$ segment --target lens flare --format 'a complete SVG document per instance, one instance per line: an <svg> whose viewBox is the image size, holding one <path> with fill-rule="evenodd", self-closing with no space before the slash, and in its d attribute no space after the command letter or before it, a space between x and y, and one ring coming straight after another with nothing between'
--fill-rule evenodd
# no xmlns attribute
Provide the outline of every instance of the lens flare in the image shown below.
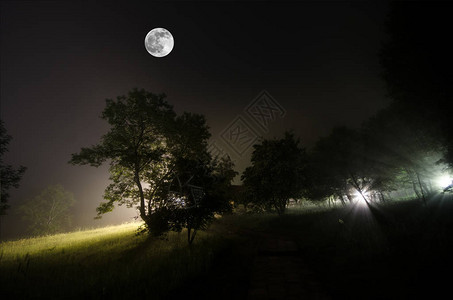
<svg viewBox="0 0 453 300"><path fill-rule="evenodd" d="M362 191L362 193L361 195L358 191L355 191L353 194L353 198L359 203L366 203L365 199L363 198L364 197L368 199L369 199L370 193L369 195L368 191ZM362 194L363 195L363 196L362 198Z"/></svg>

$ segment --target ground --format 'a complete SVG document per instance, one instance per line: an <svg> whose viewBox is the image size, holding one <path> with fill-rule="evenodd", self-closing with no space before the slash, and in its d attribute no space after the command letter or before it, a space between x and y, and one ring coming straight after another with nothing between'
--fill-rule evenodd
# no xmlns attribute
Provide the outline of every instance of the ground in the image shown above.
<svg viewBox="0 0 453 300"><path fill-rule="evenodd" d="M207 232L201 232L190 248L183 234L170 234L168 240L152 240L135 236L133 226L117 227L5 243L1 244L0 258L2 299L54 298L157 299L233 299L238 300L275 299L397 299L440 298L450 287L448 272L453 268L453 196L439 194L426 203L418 200L331 208L314 206L290 210L283 216L268 214L224 216L213 224Z"/></svg>
<svg viewBox="0 0 453 300"><path fill-rule="evenodd" d="M453 260L450 256L453 245L453 200L451 195L439 195L425 203L417 200L397 203L351 206L338 209L300 212L290 211L288 215L281 217L276 216L248 217L248 222L243 221L226 225L239 238L234 245L220 257L212 269L199 279L199 283L183 287L184 294L204 299L235 299L408 299L441 297L449 288L449 278L446 274L453 265Z"/></svg>

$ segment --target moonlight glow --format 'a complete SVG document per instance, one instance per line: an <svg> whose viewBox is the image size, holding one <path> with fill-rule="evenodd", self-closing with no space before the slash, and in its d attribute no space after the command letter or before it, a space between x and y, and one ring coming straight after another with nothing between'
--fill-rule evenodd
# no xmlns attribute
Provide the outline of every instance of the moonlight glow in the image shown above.
<svg viewBox="0 0 453 300"><path fill-rule="evenodd" d="M148 52L152 55L156 57L163 57L169 54L172 50L174 46L174 40L172 34L167 30L163 28L154 28L146 35L145 40L145 47Z"/></svg>

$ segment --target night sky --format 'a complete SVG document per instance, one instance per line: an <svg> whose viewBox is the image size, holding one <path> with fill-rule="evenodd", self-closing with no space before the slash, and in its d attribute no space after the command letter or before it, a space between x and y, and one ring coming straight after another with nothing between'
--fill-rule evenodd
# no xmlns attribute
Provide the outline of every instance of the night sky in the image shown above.
<svg viewBox="0 0 453 300"><path fill-rule="evenodd" d="M108 167L71 166L67 163L71 154L96 143L109 126L99 117L105 105L105 99L123 95L135 87L158 93L164 93L177 112L189 111L204 114L211 129L212 141L234 159L240 173L249 162L251 148L240 155L231 151L219 135L239 116L254 128L257 134L266 138L281 136L285 129L292 129L301 139L303 146L310 147L320 136L327 135L333 126L340 125L355 127L388 103L377 55L385 37L384 25L388 7L385 2L308 1L304 2L214 2L135 3L130 1L121 4L59 1L55 2L14 2L1 2L1 117L13 138L5 161L15 166L23 165L28 168L18 189L11 193L10 206L14 206L37 193L50 184L61 184L75 195L77 202L75 224L92 226L130 220L136 211L121 209L104 216L101 221L94 221L95 210L108 183ZM248 118L244 110L265 89L286 113L271 121L263 132ZM168 28L175 40L174 50L162 59L151 56L144 47L144 36L155 27ZM9 223L15 218L12 214L4 219Z"/></svg>

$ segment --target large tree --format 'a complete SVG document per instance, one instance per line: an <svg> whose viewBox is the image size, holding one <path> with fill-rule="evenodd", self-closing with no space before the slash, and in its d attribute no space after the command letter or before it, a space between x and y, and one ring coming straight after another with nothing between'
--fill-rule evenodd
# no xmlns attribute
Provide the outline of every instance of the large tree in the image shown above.
<svg viewBox="0 0 453 300"><path fill-rule="evenodd" d="M293 133L286 132L284 138L269 140L263 140L260 144L254 145L254 149L251 160L252 165L245 170L241 177L248 195L253 195L251 201L256 204L264 206L268 210L275 210L280 215L284 213L287 205L290 198L300 198L304 187L306 160L305 150L299 146L300 141L294 137Z"/></svg>
<svg viewBox="0 0 453 300"><path fill-rule="evenodd" d="M71 164L88 164L97 168L108 160L110 165L110 178L113 182L106 188L104 198L108 201L101 204L97 209L99 216L113 209L115 202L131 206L138 204L141 218L147 222L153 203L146 203L145 195L150 192L147 181L159 182L165 180L169 166L169 156L166 150L166 139L175 116L172 106L165 101L165 95L157 95L141 90L135 89L126 96L119 96L116 100L106 99L106 106L101 117L111 125L110 130L101 139L100 143L89 148L82 148L80 152L72 155Z"/></svg>
<svg viewBox="0 0 453 300"><path fill-rule="evenodd" d="M145 223L147 231L157 236L171 229L178 230L191 224L188 220L188 211L194 207L200 208L200 199L208 199L207 193L211 188L204 178L211 175L212 158L207 151L207 141L211 135L203 115L187 113L177 116L172 107L165 99L165 94L158 95L142 90L134 89L125 96L121 96L114 100L108 99L101 117L110 124L110 130L101 139L100 143L89 148L83 148L78 154L72 154L71 164L87 164L97 167L108 160L110 167L110 178L112 182L105 190L104 197L106 201L97 208L98 217L114 208L115 203L130 207L137 206L141 217ZM190 243L194 238L189 238Z"/></svg>

